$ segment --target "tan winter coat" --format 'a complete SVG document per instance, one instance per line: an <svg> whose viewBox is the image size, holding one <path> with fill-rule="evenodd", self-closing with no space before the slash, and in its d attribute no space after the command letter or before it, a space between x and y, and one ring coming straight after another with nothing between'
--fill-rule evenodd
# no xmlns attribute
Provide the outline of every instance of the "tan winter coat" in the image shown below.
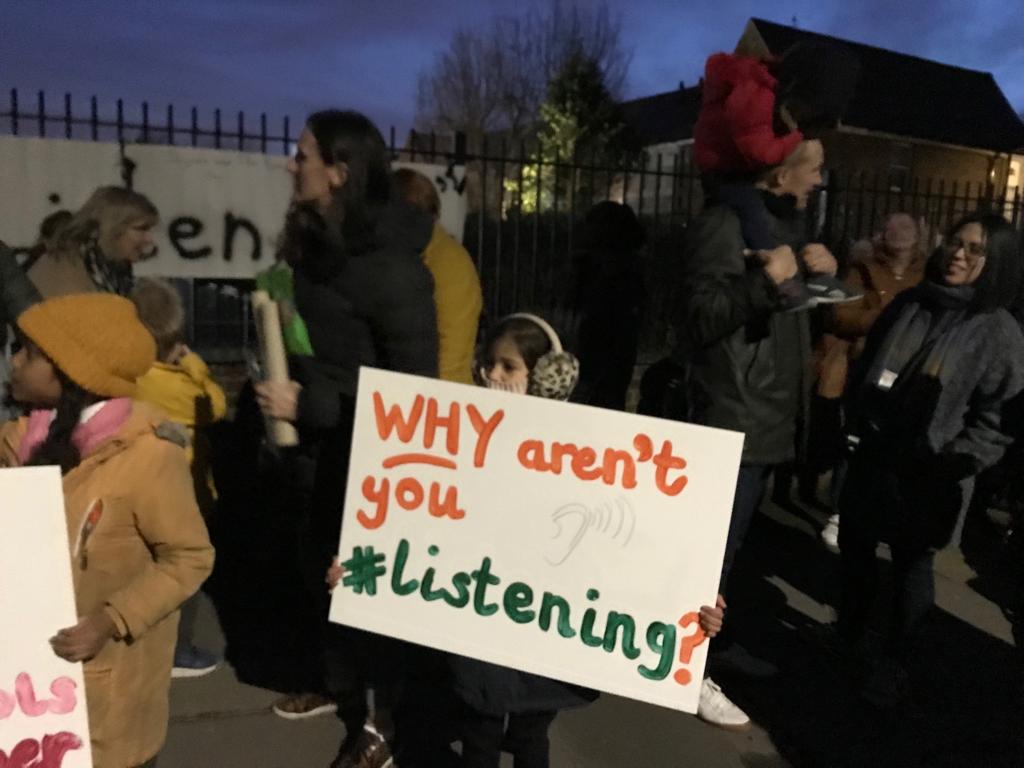
<svg viewBox="0 0 1024 768"><path fill-rule="evenodd" d="M852 264L846 282L851 288L864 294L861 300L845 305L836 306L828 327L829 333L823 337L816 351L816 357L819 362L818 379L818 395L830 399L842 396L847 380L850 363L858 358L862 352L867 335L882 312L897 295L907 289L915 286L923 279L925 261L922 256L911 263L899 279L895 276L887 259L878 253Z"/></svg>
<svg viewBox="0 0 1024 768"><path fill-rule="evenodd" d="M28 271L28 276L44 299L71 294L96 292L98 288L92 280L80 256L55 256L48 253L41 256Z"/></svg>
<svg viewBox="0 0 1024 768"><path fill-rule="evenodd" d="M150 406L135 402L131 416L115 436L100 445L62 479L78 616L105 610L117 627L117 639L109 641L95 658L84 665L94 768L130 768L155 757L165 742L169 711L168 695L180 604L196 591L211 572L214 553L195 501L189 465L182 445L173 439L174 434L161 428L165 418ZM19 466L17 450L28 423L26 418L6 424L0 431L0 466ZM103 514L77 554L75 550L86 514L96 501L102 501Z"/></svg>

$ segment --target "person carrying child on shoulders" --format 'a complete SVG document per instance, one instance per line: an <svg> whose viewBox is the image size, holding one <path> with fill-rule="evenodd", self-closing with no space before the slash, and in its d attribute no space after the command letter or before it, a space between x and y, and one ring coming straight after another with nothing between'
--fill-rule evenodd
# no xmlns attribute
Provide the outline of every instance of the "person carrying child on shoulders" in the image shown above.
<svg viewBox="0 0 1024 768"><path fill-rule="evenodd" d="M852 54L834 45L797 44L775 62L731 54L714 54L707 62L701 112L694 130L694 152L708 194L705 208L690 227L681 263L675 359L686 365L683 399L690 422L746 434L721 575L720 591L727 592L730 573L760 502L767 479L775 468L793 460L804 443L802 426L807 423L811 335L807 309L822 303L841 303L858 298L835 279L837 261L822 243L808 242L806 212L813 191L822 184L824 148L817 136L836 125L853 90L859 67ZM749 727L750 719L709 677L703 683L698 715L707 722L730 729ZM711 646L711 664L727 664L750 674L770 674L771 665L759 662L735 644L727 647L721 639Z"/></svg>

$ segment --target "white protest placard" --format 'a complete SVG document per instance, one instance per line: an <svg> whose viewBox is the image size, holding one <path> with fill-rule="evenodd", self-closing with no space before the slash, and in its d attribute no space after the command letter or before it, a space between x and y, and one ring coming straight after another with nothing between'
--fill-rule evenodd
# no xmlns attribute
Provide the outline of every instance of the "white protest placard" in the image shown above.
<svg viewBox="0 0 1024 768"><path fill-rule="evenodd" d="M365 368L361 372L339 557L346 573L334 593L330 616L333 621L683 711L696 712L707 647L696 617L701 605L714 605L743 441L742 434Z"/></svg>
<svg viewBox="0 0 1024 768"><path fill-rule="evenodd" d="M48 768L90 768L92 764L84 682L81 664L67 662L57 657L47 641L59 630L77 623L60 472L55 466L0 470L0 598L0 615L3 619L3 630L0 634L0 766L37 766Z"/></svg>

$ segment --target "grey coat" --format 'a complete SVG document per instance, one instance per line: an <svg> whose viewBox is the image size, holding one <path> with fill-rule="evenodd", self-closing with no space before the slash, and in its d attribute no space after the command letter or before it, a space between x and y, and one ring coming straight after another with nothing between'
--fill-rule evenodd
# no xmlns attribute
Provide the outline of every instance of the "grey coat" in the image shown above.
<svg viewBox="0 0 1024 768"><path fill-rule="evenodd" d="M940 300L952 292L926 283L901 295L888 307L871 332L861 363L850 382L850 428L859 441L840 503L844 524L869 526L899 537L912 544L942 547L948 542L963 500L964 481L997 463L1014 438L1009 411L1024 390L1024 336L1016 319L1004 309L978 314ZM900 348L899 334L915 340L910 350ZM913 326L927 330L922 338L914 339Z"/></svg>

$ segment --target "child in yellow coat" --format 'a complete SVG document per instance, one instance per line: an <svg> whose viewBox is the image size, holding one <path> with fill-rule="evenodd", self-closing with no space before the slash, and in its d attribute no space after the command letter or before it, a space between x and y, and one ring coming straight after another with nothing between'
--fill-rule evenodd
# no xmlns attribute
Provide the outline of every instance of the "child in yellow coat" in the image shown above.
<svg viewBox="0 0 1024 768"><path fill-rule="evenodd" d="M170 282L152 278L139 278L130 297L135 305L141 322L153 336L157 350L157 361L137 382L137 399L157 407L174 422L186 428L190 439L186 454L191 464L194 488L201 511L208 517L217 498L211 475L210 445L203 429L226 415L227 405L224 391L212 377L206 363L185 345L185 313L180 295ZM172 676L178 678L203 676L215 670L218 664L216 656L196 646L193 637L199 598L197 594L183 605Z"/></svg>

